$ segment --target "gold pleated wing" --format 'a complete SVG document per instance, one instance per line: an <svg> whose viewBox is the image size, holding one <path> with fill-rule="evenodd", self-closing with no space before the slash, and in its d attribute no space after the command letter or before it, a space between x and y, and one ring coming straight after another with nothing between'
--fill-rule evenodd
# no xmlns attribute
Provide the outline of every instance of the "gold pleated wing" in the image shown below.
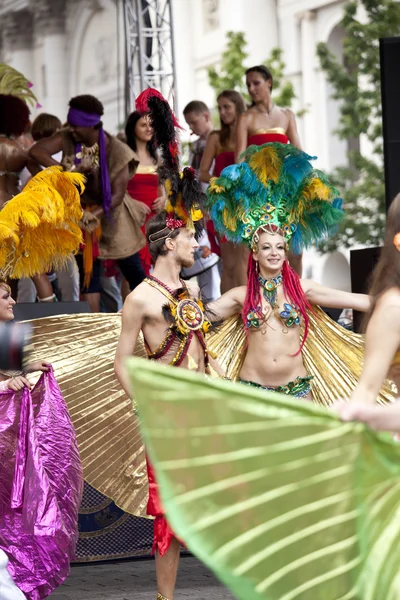
<svg viewBox="0 0 400 600"><path fill-rule="evenodd" d="M146 445L159 482L162 502L172 529L187 545L234 593L239 600L392 600L400 598L400 446L387 434L376 434L361 424L342 423L333 412L296 399L221 380L207 379L195 373L148 362L139 367L137 359L131 359L132 381L136 391Z"/></svg>
<svg viewBox="0 0 400 600"><path fill-rule="evenodd" d="M76 432L86 481L130 514L145 516L148 491L144 446L141 438L138 420L131 401L123 391L114 374L113 363L121 326L121 316L117 314L76 314L32 320L33 336L31 360L45 360L51 363L69 409ZM310 332L303 352L303 356L307 371L315 377L312 383L314 400L318 404L328 404L340 397L346 397L354 388L362 368L363 350L362 337L347 331L335 323L318 308L315 313L310 315ZM218 355L219 362L230 378L237 379L245 353L246 341L240 317L233 317L208 336L207 346ZM381 392L381 401L391 401L394 392L388 383ZM146 358L146 353L141 336L135 351L136 356Z"/></svg>
<svg viewBox="0 0 400 600"><path fill-rule="evenodd" d="M349 331L336 323L318 307L314 307L313 311L309 311L310 326L309 333L302 351L303 360L307 373L314 377L311 383L314 402L326 406L338 399L348 397L356 386L362 370L364 355L364 336ZM218 360L226 372L226 376L235 381L238 377L245 354L246 340L241 317L237 316L227 320L213 332L210 333L207 342L208 348L217 354ZM384 403L393 401L396 393L396 387L389 381L385 381L378 398L378 402Z"/></svg>
<svg viewBox="0 0 400 600"><path fill-rule="evenodd" d="M148 490L145 455L137 417L132 407L132 403L122 389L114 374L113 363L121 327L121 314L77 314L37 319L30 322L33 328L32 352L28 355L30 361L45 360L51 363L67 404L76 433L86 481L103 494L110 498L125 511L138 516L145 516ZM147 357L141 337L134 354L140 357Z"/></svg>

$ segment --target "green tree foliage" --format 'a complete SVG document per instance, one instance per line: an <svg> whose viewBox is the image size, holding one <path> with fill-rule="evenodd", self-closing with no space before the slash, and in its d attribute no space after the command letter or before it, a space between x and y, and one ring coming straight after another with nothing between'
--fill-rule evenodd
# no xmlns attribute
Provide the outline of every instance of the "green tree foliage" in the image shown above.
<svg viewBox="0 0 400 600"><path fill-rule="evenodd" d="M383 157L382 122L380 84L379 38L400 35L400 4L394 0L351 0L345 5L341 25L345 33L343 45L343 61L341 62L331 53L325 43L321 43L316 47L321 67L333 89L333 98L340 102L340 118L336 133L340 139L349 140L348 165L336 169L331 177L342 193L346 217L335 236L323 249L332 250L340 246L350 247L356 243L371 245L379 245L382 241L385 223L385 201ZM369 150L363 153L356 142L362 134L367 137ZM359 20L360 8L365 10L367 22Z"/></svg>
<svg viewBox="0 0 400 600"><path fill-rule="evenodd" d="M231 31L227 33L227 44L222 56L219 72L213 67L208 67L208 77L210 86L215 90L216 95L226 89L233 89L246 96L246 88L244 80L244 72L246 68L244 62L248 56L245 50L247 43L243 32L233 32Z"/></svg>
<svg viewBox="0 0 400 600"><path fill-rule="evenodd" d="M219 70L214 67L208 67L208 77L210 86L214 89L216 96L225 89L233 89L241 93L247 102L249 100L244 75L247 66L244 64L248 55L246 51L247 42L243 32L231 32L227 32L227 40L226 47L223 53ZM290 107L295 96L295 93L291 82L282 82L285 66L282 56L283 52L281 48L273 48L270 53L269 57L263 62L270 70L273 76L274 84L272 97L277 106Z"/></svg>
<svg viewBox="0 0 400 600"><path fill-rule="evenodd" d="M294 90L293 85L291 81L282 81L284 74L285 64L282 57L283 51L281 48L277 47L272 49L269 56L264 63L270 70L273 76L273 88L272 97L276 105L282 107L291 107L296 96Z"/></svg>

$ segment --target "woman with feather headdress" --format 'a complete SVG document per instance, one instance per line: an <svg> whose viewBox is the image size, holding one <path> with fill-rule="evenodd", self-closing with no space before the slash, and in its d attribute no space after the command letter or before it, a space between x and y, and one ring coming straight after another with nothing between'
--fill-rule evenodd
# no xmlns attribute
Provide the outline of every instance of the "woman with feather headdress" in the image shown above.
<svg viewBox="0 0 400 600"><path fill-rule="evenodd" d="M297 253L312 243L317 243L331 232L342 217L341 202L336 191L322 173L313 169L310 163L311 157L292 145L277 143L268 143L261 146L253 146L248 149L243 163L226 167L218 179L212 181L207 191L210 214L218 231L234 243L245 243L250 249L247 285L231 290L208 306L213 319L225 319L240 312L246 339L246 347L235 378L248 385L309 399L313 396L313 378L304 363L302 351L307 340L313 313L312 305L368 311L370 303L369 296L340 291L321 286L312 281L301 279L290 266L286 257L289 249Z"/></svg>

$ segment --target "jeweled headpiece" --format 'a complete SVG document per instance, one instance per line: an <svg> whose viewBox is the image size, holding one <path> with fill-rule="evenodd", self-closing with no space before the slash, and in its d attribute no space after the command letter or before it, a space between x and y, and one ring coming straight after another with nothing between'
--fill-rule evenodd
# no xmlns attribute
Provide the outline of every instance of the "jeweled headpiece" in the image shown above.
<svg viewBox="0 0 400 600"><path fill-rule="evenodd" d="M312 168L310 161L314 159L290 144L268 143L261 146L250 146L245 153L245 162L226 167L217 179L212 179L207 191L209 212L218 232L234 243L245 243L252 248L256 246L261 231L281 234L290 245L292 252L299 253L306 247L317 242L331 234L343 216L342 203L337 191L329 182L325 174Z"/></svg>
<svg viewBox="0 0 400 600"><path fill-rule="evenodd" d="M166 239L174 229L185 227L194 228L197 237L203 229L203 219L202 207L204 199L200 184L196 179L194 170L188 167L180 171L179 154L179 148L176 129L182 129L168 103L158 90L150 88L140 94L136 101L136 110L144 114L148 114L154 133L157 145L161 148L162 165L158 170L160 182L165 184L167 199L165 210L167 214L166 220L165 235L163 230L152 234L149 238L150 242ZM158 235L162 233L162 238Z"/></svg>

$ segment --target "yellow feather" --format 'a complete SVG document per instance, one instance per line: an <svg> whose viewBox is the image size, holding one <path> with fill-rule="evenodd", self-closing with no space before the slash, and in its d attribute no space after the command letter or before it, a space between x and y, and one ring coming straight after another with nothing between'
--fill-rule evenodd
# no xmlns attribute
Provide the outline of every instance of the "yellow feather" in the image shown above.
<svg viewBox="0 0 400 600"><path fill-rule="evenodd" d="M209 184L208 191L214 193L221 193L225 191L225 187L221 185L216 184L217 179L216 177L212 177L210 180Z"/></svg>
<svg viewBox="0 0 400 600"><path fill-rule="evenodd" d="M321 179L316 177L311 180L303 189L303 194L307 199L311 201L317 199L326 201L330 200L331 196L331 189L327 184L323 183Z"/></svg>
<svg viewBox="0 0 400 600"><path fill-rule="evenodd" d="M281 160L278 155L275 148L271 146L269 146L253 154L249 161L250 166L256 175L264 185L267 185L268 181L272 180L276 183L278 181L281 164Z"/></svg>
<svg viewBox="0 0 400 600"><path fill-rule="evenodd" d="M26 185L23 191L8 202L0 213L0 268L10 277L27 277L48 271L52 266L61 266L71 253L75 253L82 242L82 235L77 223L82 215L80 196L84 188L84 175L73 173L64 173L60 167L51 167L38 174Z"/></svg>
<svg viewBox="0 0 400 600"><path fill-rule="evenodd" d="M238 220L238 216L230 211L225 207L222 212L222 216L223 222L226 228L230 231L235 231L237 227Z"/></svg>

